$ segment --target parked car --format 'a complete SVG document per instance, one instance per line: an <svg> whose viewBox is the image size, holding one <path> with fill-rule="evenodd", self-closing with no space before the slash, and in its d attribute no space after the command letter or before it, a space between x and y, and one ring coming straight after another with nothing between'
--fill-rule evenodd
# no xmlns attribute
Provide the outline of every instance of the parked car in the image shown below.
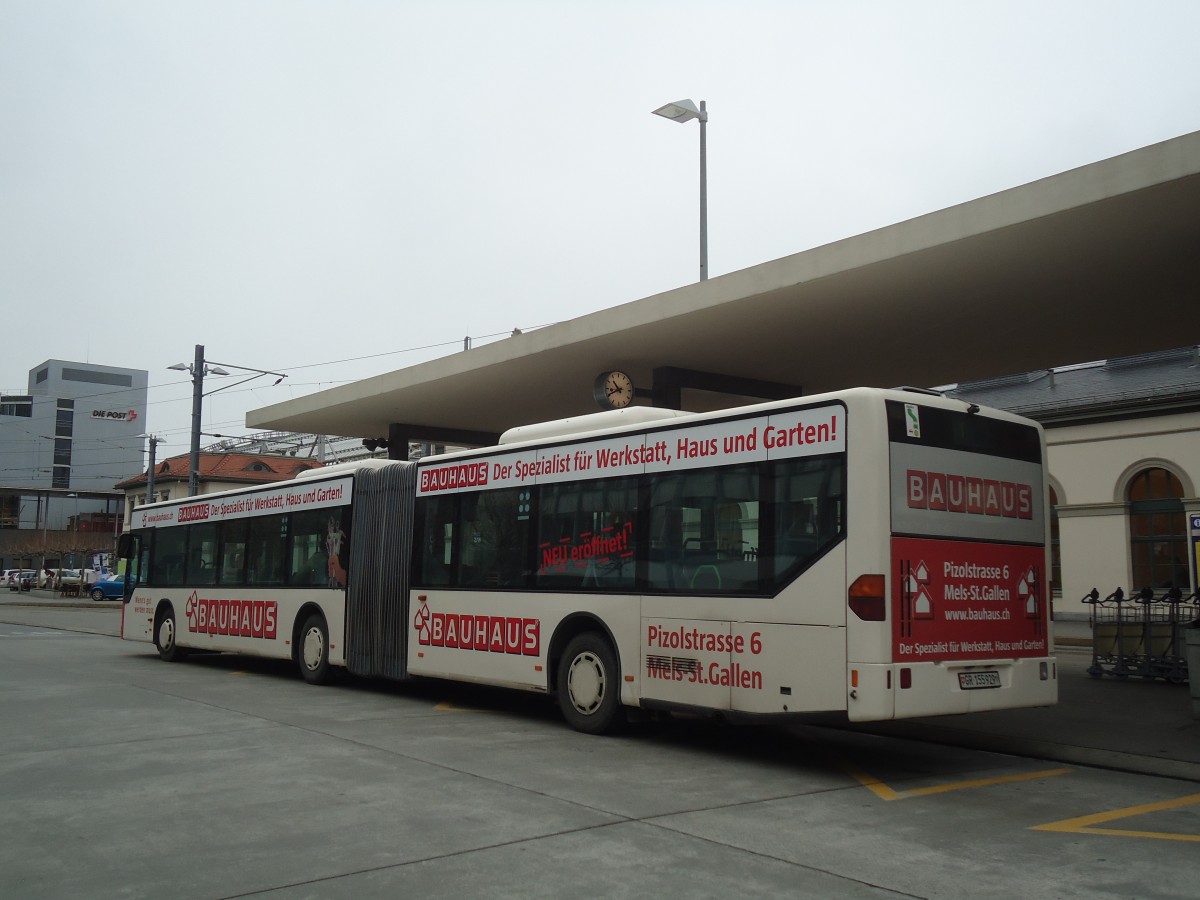
<svg viewBox="0 0 1200 900"><path fill-rule="evenodd" d="M23 570L11 570L8 580L8 587L10 591L29 591L37 581L37 571L30 569Z"/></svg>
<svg viewBox="0 0 1200 900"><path fill-rule="evenodd" d="M65 586L81 585L82 581L82 571L79 569L59 569L55 582L56 587L60 589Z"/></svg>
<svg viewBox="0 0 1200 900"><path fill-rule="evenodd" d="M126 580L126 575L121 574L112 576L104 580L99 581L92 585L89 591L89 595L93 601L99 601L123 598Z"/></svg>

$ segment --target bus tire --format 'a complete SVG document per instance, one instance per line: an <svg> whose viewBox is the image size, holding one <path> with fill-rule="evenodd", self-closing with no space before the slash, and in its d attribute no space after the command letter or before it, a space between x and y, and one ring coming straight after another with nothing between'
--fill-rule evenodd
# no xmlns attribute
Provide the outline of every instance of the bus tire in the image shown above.
<svg viewBox="0 0 1200 900"><path fill-rule="evenodd" d="M612 733L623 725L625 718L620 702L620 674L615 652L607 639L594 632L585 632L574 637L568 644L560 662L557 673L557 693L559 705L568 724L576 730L590 734Z"/></svg>
<svg viewBox="0 0 1200 900"><path fill-rule="evenodd" d="M297 650L297 662L302 676L306 682L317 685L328 684L332 679L332 667L330 666L328 653L329 645L328 630L323 615L314 612L307 619L301 630Z"/></svg>
<svg viewBox="0 0 1200 900"><path fill-rule="evenodd" d="M156 617L154 629L154 643L162 660L168 662L177 662L186 658L186 651L177 644L177 626L173 607L169 604L165 604L160 610Z"/></svg>

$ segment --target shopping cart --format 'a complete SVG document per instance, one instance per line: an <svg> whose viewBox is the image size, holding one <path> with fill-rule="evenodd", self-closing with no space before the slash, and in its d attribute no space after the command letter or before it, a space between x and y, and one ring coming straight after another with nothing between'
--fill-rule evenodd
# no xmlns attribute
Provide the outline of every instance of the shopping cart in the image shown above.
<svg viewBox="0 0 1200 900"><path fill-rule="evenodd" d="M1197 593L1184 597L1180 589L1172 587L1156 598L1152 589L1144 588L1128 599L1120 587L1102 600L1095 588L1081 600L1092 606L1093 660L1087 672L1095 679L1107 674L1121 678L1136 677L1165 680L1176 685L1188 680L1188 671L1182 629L1197 617Z"/></svg>

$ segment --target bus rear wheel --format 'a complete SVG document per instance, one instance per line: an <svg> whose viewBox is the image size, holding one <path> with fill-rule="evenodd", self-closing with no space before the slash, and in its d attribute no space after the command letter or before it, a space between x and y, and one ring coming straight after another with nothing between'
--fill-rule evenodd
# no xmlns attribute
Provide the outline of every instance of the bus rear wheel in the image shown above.
<svg viewBox="0 0 1200 900"><path fill-rule="evenodd" d="M159 612L155 621L154 636L154 642L161 659L168 662L182 661L186 656L186 651L177 644L177 629L175 616L172 605L167 604Z"/></svg>
<svg viewBox="0 0 1200 900"><path fill-rule="evenodd" d="M620 702L620 677L614 650L608 640L593 631L577 635L569 642L559 665L557 675L557 695L564 717L570 726L579 731L591 734L610 733L619 729L624 722L624 715Z"/></svg>
<svg viewBox="0 0 1200 900"><path fill-rule="evenodd" d="M327 628L324 617L314 612L306 621L301 631L297 655L297 660L301 674L305 681L311 684L328 684L332 678L332 669L329 662L328 653L329 640Z"/></svg>

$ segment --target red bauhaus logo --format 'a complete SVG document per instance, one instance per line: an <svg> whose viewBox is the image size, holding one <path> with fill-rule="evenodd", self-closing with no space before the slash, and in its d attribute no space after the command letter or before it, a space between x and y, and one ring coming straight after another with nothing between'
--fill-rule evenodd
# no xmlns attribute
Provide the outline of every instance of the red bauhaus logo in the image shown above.
<svg viewBox="0 0 1200 900"><path fill-rule="evenodd" d="M906 494L908 508L1030 520L1033 515L1033 487L1028 484L931 471L908 469L906 475Z"/></svg>
<svg viewBox="0 0 1200 900"><path fill-rule="evenodd" d="M533 618L446 613L432 613L423 601L413 618L419 645L530 656L537 656L540 652L540 620Z"/></svg>
<svg viewBox="0 0 1200 900"><path fill-rule="evenodd" d="M275 639L277 635L278 603L274 601L199 598L194 591L186 603L185 610L189 632L268 639Z"/></svg>
<svg viewBox="0 0 1200 900"><path fill-rule="evenodd" d="M178 520L181 523L190 521L205 520L209 518L210 512L210 504L206 503L184 506L179 509Z"/></svg>
<svg viewBox="0 0 1200 900"><path fill-rule="evenodd" d="M463 464L442 466L426 468L421 471L419 489L421 493L449 490L467 487L480 487L488 483L488 462L474 462Z"/></svg>

